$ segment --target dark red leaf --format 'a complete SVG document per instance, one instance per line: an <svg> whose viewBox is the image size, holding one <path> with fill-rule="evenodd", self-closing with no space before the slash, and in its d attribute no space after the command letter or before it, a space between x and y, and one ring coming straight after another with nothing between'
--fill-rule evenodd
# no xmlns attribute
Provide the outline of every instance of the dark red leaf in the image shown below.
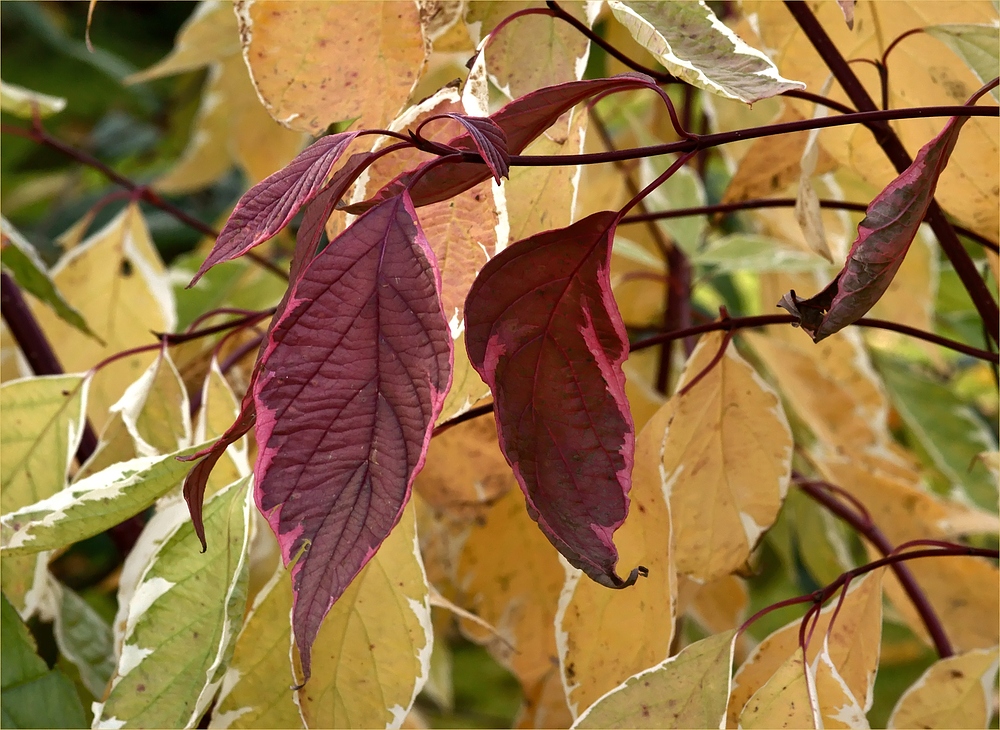
<svg viewBox="0 0 1000 730"><path fill-rule="evenodd" d="M793 290L784 296L779 305L800 318L800 324L817 343L863 317L884 294L899 268L933 199L936 186L958 139L960 129L969 117L957 117L949 120L943 131L921 149L912 164L881 192L868 207L866 215L859 225L858 236L849 253L844 267L823 291L809 299L799 299Z"/></svg>
<svg viewBox="0 0 1000 730"><path fill-rule="evenodd" d="M655 82L644 74L627 73L609 78L570 82L540 89L512 101L490 117L505 134L509 154L519 154L566 111L585 99L612 91L641 88L655 88ZM489 178L491 172L486 166L466 163L439 164L420 178L410 191L415 206L419 207L450 198ZM359 213L379 202L399 194L430 162L396 177L370 199L347 207L348 212ZM472 151L476 149L470 134L463 134L448 142L446 146Z"/></svg>
<svg viewBox="0 0 1000 730"><path fill-rule="evenodd" d="M611 536L626 518L634 449L634 429L625 393L625 380L621 367L628 353L627 334L611 292L609 273L611 243L620 214L600 211L564 229L544 232L514 244L486 264L471 289L465 305L467 347L471 362L493 391L500 445L526 496L529 514L566 559L601 584L617 588L634 583L638 568L624 581L615 572L618 555Z"/></svg>
<svg viewBox="0 0 1000 730"><path fill-rule="evenodd" d="M419 226L409 195L404 194L370 209L314 258L291 284L285 307L279 310L261 356L261 373L253 389L257 415L256 430L259 452L254 471L257 504L277 536L286 565L295 560L292 570L294 593L293 626L305 674L309 675L311 647L324 616L397 523L421 464L451 379L452 338L439 300L439 279L433 255Z"/></svg>
<svg viewBox="0 0 1000 730"><path fill-rule="evenodd" d="M506 138L503 129L494 121L488 117L471 117L461 114L450 113L445 115L458 121L465 127L476 149L481 156L492 173L495 180L499 185L501 177L509 177L509 155Z"/></svg>
<svg viewBox="0 0 1000 730"><path fill-rule="evenodd" d="M261 181L242 196L219 236L213 249L188 286L194 285L208 269L218 263L239 257L254 247L270 239L291 221L300 208L319 193L331 169L359 132L344 132L323 137L298 155L289 165Z"/></svg>

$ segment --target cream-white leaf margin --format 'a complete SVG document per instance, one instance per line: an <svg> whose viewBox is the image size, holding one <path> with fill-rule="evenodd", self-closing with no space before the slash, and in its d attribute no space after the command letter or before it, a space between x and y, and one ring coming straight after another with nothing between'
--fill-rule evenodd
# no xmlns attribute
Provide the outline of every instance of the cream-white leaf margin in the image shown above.
<svg viewBox="0 0 1000 730"><path fill-rule="evenodd" d="M760 51L748 45L718 19L704 1L694 2L679 0L649 2L609 0L609 5L616 19L627 28L635 40L652 54L672 74L700 88L723 97L750 103L777 95L789 90L806 88L803 83L783 78L774 64Z"/></svg>
<svg viewBox="0 0 1000 730"><path fill-rule="evenodd" d="M158 456L161 452L143 438L139 430L138 421L145 405L155 386L160 368L167 367L179 385L178 390L181 396L180 409L182 420L183 436L177 446L183 449L191 444L192 429L189 400L181 376L165 348L137 380L130 385L120 399L110 409L111 413L120 412L127 431L134 441L137 453L141 456Z"/></svg>

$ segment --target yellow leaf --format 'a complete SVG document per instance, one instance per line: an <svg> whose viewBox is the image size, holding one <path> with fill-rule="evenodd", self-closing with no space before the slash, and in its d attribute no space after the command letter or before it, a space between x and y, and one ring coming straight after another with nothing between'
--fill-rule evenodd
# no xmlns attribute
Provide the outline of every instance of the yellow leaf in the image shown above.
<svg viewBox="0 0 1000 730"><path fill-rule="evenodd" d="M640 372L636 362L639 353L634 353L622 367L626 378L626 394L637 434L662 406L666 401L665 396L654 388L649 381Z"/></svg>
<svg viewBox="0 0 1000 730"><path fill-rule="evenodd" d="M997 13L994 5L986 0L954 3L897 2L890 7L877 3L858 3L856 10L854 31L848 29L835 2L813 5L818 20L845 58L880 58L890 43L905 31L944 23L995 24ZM944 209L964 224L985 235L994 237L1000 220L995 192L1000 174L995 163L997 152L995 124L985 119L972 119L964 130L935 193ZM915 34L899 43L889 57L889 108L916 107L963 103L982 83L958 56L946 49L939 40L926 34ZM746 14L755 14L763 45L774 50L773 57L779 69L791 71L811 89L821 88L829 72L810 42L783 5L758 0L745 6ZM824 130L819 139L825 150L841 164L850 166L879 189L885 187L897 174L867 129L848 126ZM890 122L911 156L942 129L946 119L921 119ZM853 67L875 103L881 96L878 73L870 68ZM847 103L846 94L835 84L830 97ZM789 101L800 109L810 108L811 103ZM993 103L988 96L980 104Z"/></svg>
<svg viewBox="0 0 1000 730"><path fill-rule="evenodd" d="M514 728L569 728L574 722L568 706L560 672L557 667L553 667L547 675L534 686L524 688L524 703L514 723Z"/></svg>
<svg viewBox="0 0 1000 730"><path fill-rule="evenodd" d="M508 469L509 486L505 495L494 503L484 517L473 524L459 556L456 574L461 599L458 603L493 626L503 639L470 621L462 620L460 626L464 634L475 641L486 644L492 655L518 678L526 689L534 686L552 670L558 660L554 624L557 605L565 574L557 553L527 513L522 493Z"/></svg>
<svg viewBox="0 0 1000 730"><path fill-rule="evenodd" d="M869 728L865 709L858 700L835 665L829 651L829 637L824 637L824 648L816 657L811 668L814 681L816 702L824 728Z"/></svg>
<svg viewBox="0 0 1000 730"><path fill-rule="evenodd" d="M810 622L812 637L806 649L806 656L812 667L821 652L826 651L832 664L848 689L866 711L871 705L875 674L878 666L882 619L882 585L884 569L878 569L852 581L838 611L838 598L834 598L820 613L815 623ZM734 676L728 712L729 724L734 727L737 717L745 727L744 717L756 694L769 683L774 686L790 679L794 673L791 667L798 660L798 673L802 672L799 636L801 621L795 620L766 637L753 651ZM766 717L757 722L757 726L768 726ZM831 624L831 619L836 610L836 620Z"/></svg>
<svg viewBox="0 0 1000 730"><path fill-rule="evenodd" d="M361 117L361 125L368 128L384 127L402 108L421 74L429 48L423 36L416 4L407 2L372 2L361 4L335 4L306 0L291 4L266 0L251 3L242 1L236 6L245 53L255 87L272 117L287 127L318 136L333 122Z"/></svg>
<svg viewBox="0 0 1000 730"><path fill-rule="evenodd" d="M889 728L964 728L987 727L995 708L996 679L998 668L998 652L995 648L975 650L942 659L932 664L916 682L908 688L900 698L888 722Z"/></svg>
<svg viewBox="0 0 1000 730"><path fill-rule="evenodd" d="M279 568L257 596L237 639L232 659L223 679L210 726L214 728L304 727L291 688L294 683L290 658L292 642L290 619L292 604L292 589L289 574L283 566Z"/></svg>
<svg viewBox="0 0 1000 730"><path fill-rule="evenodd" d="M124 395L112 408L112 413L120 412L125 426L134 441L139 456L155 456L189 446L192 442L189 401L185 387L167 349L164 348L142 376L128 387Z"/></svg>
<svg viewBox="0 0 1000 730"><path fill-rule="evenodd" d="M807 673L802 650L798 647L749 700L739 716L739 728L820 728L818 708L815 703L815 685Z"/></svg>
<svg viewBox="0 0 1000 730"><path fill-rule="evenodd" d="M560 650L560 660L570 708L575 716L629 677L668 658L673 637L677 585L672 557L671 512L663 494L664 481L659 465L670 414L668 407L663 407L647 424L637 438L628 518L614 535L620 563L627 571L637 564L646 566L650 574L626 590L612 591L590 580L580 578L579 570L569 574L559 604L556 626Z"/></svg>
<svg viewBox="0 0 1000 730"><path fill-rule="evenodd" d="M447 395L438 420L439 425L469 410L483 399L490 395L489 387L484 383L478 373L472 365L468 355L463 332L453 340L454 348L454 358L451 387Z"/></svg>
<svg viewBox="0 0 1000 730"><path fill-rule="evenodd" d="M28 377L33 374L26 362L24 356L5 323L0 320L0 383L5 383L23 377Z"/></svg>
<svg viewBox="0 0 1000 730"><path fill-rule="evenodd" d="M677 572L704 582L732 572L741 567L764 532L776 518L788 486L791 467L792 437L777 395L738 354L730 342L720 360L687 392L679 391L664 408L671 410L661 468L666 481L665 490L674 520ZM721 332L702 337L685 368L678 387L682 389L704 370L718 353L724 337Z"/></svg>
<svg viewBox="0 0 1000 730"><path fill-rule="evenodd" d="M683 605L683 611L679 610L692 618L702 627L713 634L736 628L742 623L749 601L749 597L745 580L734 575L727 575L700 585L689 579L681 579L678 600L679 608ZM683 604L680 596L684 596Z"/></svg>
<svg viewBox="0 0 1000 730"><path fill-rule="evenodd" d="M100 435L96 449L89 459L83 464L73 477L74 482L99 472L113 464L129 460L138 457L134 440L126 427L121 412L118 411L111 413Z"/></svg>
<svg viewBox="0 0 1000 730"><path fill-rule="evenodd" d="M637 674L601 698L580 717L573 728L669 728L720 727L724 721L731 677L735 630L730 630L691 644L676 655L647 670Z"/></svg>
<svg viewBox="0 0 1000 730"><path fill-rule="evenodd" d="M376 553L334 605L321 626L313 651L311 679L296 695L303 719L309 727L399 727L428 676L433 641L427 582L417 545L414 507L407 507L401 519Z"/></svg>
<svg viewBox="0 0 1000 730"><path fill-rule="evenodd" d="M132 203L102 229L64 255L52 270L54 281L69 303L78 310L105 344L101 344L66 324L47 307L34 300L30 301L32 310L66 371L85 371L107 356L141 345L155 343L153 332L172 332L176 318L173 294L166 273L137 204ZM148 352L126 357L109 364L95 374L88 399L88 414L95 429L101 429L108 418L109 409L155 358L155 353Z"/></svg>
<svg viewBox="0 0 1000 730"><path fill-rule="evenodd" d="M239 413L240 404L221 371L217 359L213 357L202 387L202 403L195 432L195 443L200 443L221 436L233 422ZM248 443L245 435L227 448L224 458L217 463L209 477L206 494L210 495L233 481L247 475L252 471L248 458Z"/></svg>
<svg viewBox="0 0 1000 730"><path fill-rule="evenodd" d="M13 84L0 81L0 110L25 119L31 119L37 109L39 117L44 118L60 112L66 107L66 99L41 93Z"/></svg>

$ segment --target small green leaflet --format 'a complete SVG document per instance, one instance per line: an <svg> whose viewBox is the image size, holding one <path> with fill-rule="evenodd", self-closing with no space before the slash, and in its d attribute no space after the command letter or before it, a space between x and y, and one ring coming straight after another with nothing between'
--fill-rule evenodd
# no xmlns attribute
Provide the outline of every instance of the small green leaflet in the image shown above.
<svg viewBox="0 0 1000 730"><path fill-rule="evenodd" d="M0 555L28 554L61 547L100 533L149 507L161 496L181 483L190 466L175 457L194 453L206 444L200 444L159 457L142 457L115 464L39 502L3 516L0 520Z"/></svg>
<svg viewBox="0 0 1000 730"><path fill-rule="evenodd" d="M19 233L7 219L0 216L0 241L0 263L5 271L9 272L18 286L27 291L49 306L63 320L83 333L101 342L100 338L89 328L82 315L68 303L55 286L44 263L33 246Z"/></svg>

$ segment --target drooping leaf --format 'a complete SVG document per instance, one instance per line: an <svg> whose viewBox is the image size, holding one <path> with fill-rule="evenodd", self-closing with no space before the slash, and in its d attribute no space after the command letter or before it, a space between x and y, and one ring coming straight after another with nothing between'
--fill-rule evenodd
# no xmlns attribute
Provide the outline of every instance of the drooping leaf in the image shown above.
<svg viewBox="0 0 1000 730"><path fill-rule="evenodd" d="M410 505L382 545L330 612L319 631L314 652L315 677L297 691L297 702L308 727L384 727L388 729L400 727L428 676L433 640L427 582L417 545L414 509Z"/></svg>
<svg viewBox="0 0 1000 730"><path fill-rule="evenodd" d="M858 236L849 253L844 268L824 290L810 299L800 300L792 290L779 304L800 319L800 324L816 342L842 329L862 317L878 300L888 287L900 265L934 196L935 188L968 117L955 117L950 120L941 133L921 149L911 165L872 201L858 229Z"/></svg>
<svg viewBox="0 0 1000 730"><path fill-rule="evenodd" d="M774 64L761 52L746 44L718 19L705 2L651 2L608 0L615 18L627 28L634 38L674 75L698 87L727 98L750 103L780 94L788 90L805 88L805 84L783 78Z"/></svg>
<svg viewBox="0 0 1000 730"><path fill-rule="evenodd" d="M241 405L221 371L217 360L213 358L202 388L202 406L195 431L195 442L199 443L224 436L235 419L238 419ZM206 494L210 495L238 479L250 474L252 470L249 460L249 451L246 437L242 437L229 444L225 452L227 458L213 468L206 489Z"/></svg>
<svg viewBox="0 0 1000 730"><path fill-rule="evenodd" d="M277 313L260 360L260 376L253 386L259 454L255 468L256 501L277 535L286 565L302 553L292 570L296 596L293 622L306 677L310 674L310 648L324 616L399 519L415 474L423 463L432 428L451 379L451 339L440 303L432 253L418 225L408 194L382 203L360 218L308 265L290 288L286 306Z"/></svg>
<svg viewBox="0 0 1000 730"><path fill-rule="evenodd" d="M561 115L579 102L605 92L643 88L655 88L654 80L642 74L630 73L610 78L571 82L538 90L514 100L490 116L506 135L508 152L512 155L521 153L527 145L554 123ZM420 177L411 190L414 205L418 207L450 198L490 177L490 170L485 164L481 166L465 163L440 164ZM425 163L418 168L401 174L370 199L347 207L348 212L359 213L397 194L430 163ZM470 135L466 134L449 141L448 146L461 150L476 151Z"/></svg>
<svg viewBox="0 0 1000 730"><path fill-rule="evenodd" d="M330 171L356 136L358 132L344 132L323 137L300 154L288 165L251 188L241 198L220 234L213 249L193 279L191 285L195 284L208 269L218 263L238 257L272 237L289 223L300 209L319 194Z"/></svg>
<svg viewBox="0 0 1000 730"><path fill-rule="evenodd" d="M254 85L270 116L292 129L318 135L333 122L360 117L365 128L380 128L393 118L405 103L422 72L429 46L423 37L417 5L406 2L380 2L361 5L333 5L323 2L280 3L282 2L238 2L236 9L244 51Z"/></svg>
<svg viewBox="0 0 1000 730"><path fill-rule="evenodd" d="M621 366L627 356L627 336L611 294L608 270L611 243L620 215L611 211L596 213L564 229L542 233L508 247L483 268L466 301L466 342L471 362L493 391L500 444L526 496L529 513L569 562L603 585L621 588L634 582L638 568L625 581L616 574L618 555L611 537L627 515L629 479L634 453L634 438Z"/></svg>
<svg viewBox="0 0 1000 730"><path fill-rule="evenodd" d="M845 21L849 30L854 30L854 15L856 0L838 0L838 3L843 13Z"/></svg>
<svg viewBox="0 0 1000 730"><path fill-rule="evenodd" d="M0 111L8 113L26 119L31 119L37 111L40 118L45 118L61 112L66 106L66 99L45 94L25 88L16 84L0 81Z"/></svg>
<svg viewBox="0 0 1000 730"><path fill-rule="evenodd" d="M92 337L96 337L78 311L68 303L55 286L45 266L34 247L12 226L6 218L0 217L0 227L2 231L2 252L0 256L4 270L9 271L15 282L23 289L29 292L50 307L61 319L81 332Z"/></svg>
<svg viewBox="0 0 1000 730"><path fill-rule="evenodd" d="M4 728L54 727L85 727L84 709L72 683L59 669L48 669L45 661L37 654L34 639L5 595L0 598L0 628L2 632L0 666L3 670L0 685L2 696L0 715Z"/></svg>
<svg viewBox="0 0 1000 730"><path fill-rule="evenodd" d="M474 145L492 174L495 180L499 185L501 177L508 177L509 169L509 156L506 140L503 129L494 121L487 117L474 117L458 114L448 114L447 116L456 120L465 128Z"/></svg>
<svg viewBox="0 0 1000 730"><path fill-rule="evenodd" d="M997 648L974 650L942 659L931 665L924 673L900 698L888 722L889 728L964 728L987 727L995 711L994 696L998 666Z"/></svg>
<svg viewBox="0 0 1000 730"><path fill-rule="evenodd" d="M100 533L149 507L157 499L179 483L188 467L176 458L193 453L197 447L190 447L167 455L142 457L115 464L46 498L3 516L0 525L0 554L13 555L32 553L62 547Z"/></svg>
<svg viewBox="0 0 1000 730"><path fill-rule="evenodd" d="M735 630L716 634L687 646L680 652L657 665L635 675L602 697L579 717L572 728L654 728L725 727L725 717L731 679L735 638Z"/></svg>
<svg viewBox="0 0 1000 730"><path fill-rule="evenodd" d="M983 84L1000 75L1000 61L996 52L997 47L1000 42L1000 29L994 24L941 24L924 27L924 32L943 42L962 58ZM991 92L996 99L1000 100L1000 93L995 87Z"/></svg>
<svg viewBox="0 0 1000 730"><path fill-rule="evenodd" d="M567 577L556 618L560 666L563 673L568 705L574 717L631 676L668 658L675 631L675 603L677 587L671 515L664 493L664 480L660 462L670 413L661 408L646 425L636 438L635 465L629 497L629 517L615 534L615 543L625 564L642 564L648 568L649 576L626 591L610 591L593 581L579 580L580 574L575 572Z"/></svg>
<svg viewBox="0 0 1000 730"><path fill-rule="evenodd" d="M176 322L176 307L169 279L139 206L136 201L127 206L104 227L68 251L52 269L53 281L69 303L81 313L103 344L68 325L46 306L34 300L29 301L32 310L66 372L84 372L106 357L143 345L156 344L155 332L171 332ZM119 359L103 367L93 376L88 397L87 412L94 428L100 431L108 419L110 408L156 357L153 352L143 352Z"/></svg>
<svg viewBox="0 0 1000 730"><path fill-rule="evenodd" d="M246 603L251 504L247 479L232 484L206 504L205 527L215 548L202 553L191 522L180 522L149 558L131 595L123 595L125 622L120 653L109 692L103 702L94 704L95 726L123 726L195 727L214 697L229 662Z"/></svg>
<svg viewBox="0 0 1000 730"><path fill-rule="evenodd" d="M738 570L777 515L787 491L791 470L792 436L777 395L728 342L719 363L711 363L725 341L721 332L703 336L682 372L678 393L663 407L670 411L669 424L660 458L676 533L675 558L678 572L703 582ZM694 379L710 367L697 383Z"/></svg>

